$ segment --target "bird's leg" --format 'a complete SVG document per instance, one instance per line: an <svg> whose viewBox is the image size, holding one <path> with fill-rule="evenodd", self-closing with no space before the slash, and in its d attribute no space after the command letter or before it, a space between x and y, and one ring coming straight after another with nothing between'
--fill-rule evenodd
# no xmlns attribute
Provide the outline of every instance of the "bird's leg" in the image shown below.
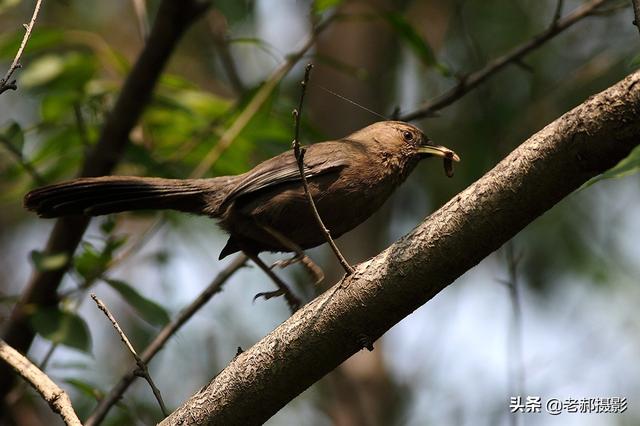
<svg viewBox="0 0 640 426"><path fill-rule="evenodd" d="M279 289L271 292L262 292L255 295L254 300L260 297L263 297L268 300L268 299L283 295L292 313L298 310L301 305L300 299L295 296L288 286L259 258L257 254L247 250L243 252L269 276Z"/></svg>
<svg viewBox="0 0 640 426"><path fill-rule="evenodd" d="M302 264L309 273L316 285L324 280L324 274L322 270L311 258L306 255L300 246L275 229L266 225L260 225L263 229L276 239L281 244L296 254L292 258L278 261L273 264L272 268L276 266L283 268L299 262Z"/></svg>

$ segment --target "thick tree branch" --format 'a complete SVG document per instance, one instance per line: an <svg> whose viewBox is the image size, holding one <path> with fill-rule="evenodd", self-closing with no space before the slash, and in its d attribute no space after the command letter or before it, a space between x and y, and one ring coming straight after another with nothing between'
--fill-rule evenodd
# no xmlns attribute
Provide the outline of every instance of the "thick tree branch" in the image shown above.
<svg viewBox="0 0 640 426"><path fill-rule="evenodd" d="M483 177L456 196L407 235L375 257L357 266L354 274L346 277L334 287L300 310L254 346L238 356L206 386L164 421L162 425L195 424L244 425L263 423L302 391L361 349L362 335L373 341L511 238L532 221L592 177L610 168L627 155L640 141L640 72L636 72L617 84L586 101L547 126L516 149Z"/></svg>
<svg viewBox="0 0 640 426"><path fill-rule="evenodd" d="M128 140L128 135L138 120L169 57L181 36L194 20L205 11L208 3L200 0L181 1L177 0L162 0L149 39L126 80L114 107L106 121L97 144L88 156L80 175L85 176L98 176L110 174L121 157ZM27 351L34 337L34 332L28 323L26 306L32 310L40 306L51 306L57 303L56 293L67 268L51 271L35 271L4 329L5 340L12 346L23 353ZM57 219L44 251L49 254L62 253L73 254L89 222L89 218L76 216ZM7 371L0 368L0 400L12 386L14 376Z"/></svg>
<svg viewBox="0 0 640 426"><path fill-rule="evenodd" d="M50 406L54 412L58 413L66 425L80 426L81 423L72 406L71 401L65 391L59 387L44 373L17 351L0 339L0 358L9 365L35 389Z"/></svg>

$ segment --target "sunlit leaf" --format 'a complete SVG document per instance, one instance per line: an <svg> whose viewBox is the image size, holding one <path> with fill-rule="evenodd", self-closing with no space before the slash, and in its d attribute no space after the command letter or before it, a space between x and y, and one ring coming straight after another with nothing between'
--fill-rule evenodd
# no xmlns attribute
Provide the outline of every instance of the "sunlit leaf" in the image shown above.
<svg viewBox="0 0 640 426"><path fill-rule="evenodd" d="M60 76L64 68L64 60L61 56L51 54L49 55L45 55L31 62L23 71L20 76L20 82L22 86L29 88L43 85L50 82L59 76Z"/></svg>
<svg viewBox="0 0 640 426"><path fill-rule="evenodd" d="M42 252L34 250L30 255L33 263L37 270L42 271L51 271L60 269L64 267L67 263L69 258L66 253L61 253L51 254L47 255Z"/></svg>
<svg viewBox="0 0 640 426"><path fill-rule="evenodd" d="M313 4L313 9L315 13L321 13L325 11L330 8L335 7L339 5L344 1L342 0L315 0Z"/></svg>
<svg viewBox="0 0 640 426"><path fill-rule="evenodd" d="M30 320L33 327L41 336L55 343L60 344L74 348L84 352L90 353L92 344L89 330L84 320L76 314L64 311L54 308L48 309L40 309L31 316Z"/></svg>
<svg viewBox="0 0 640 426"><path fill-rule="evenodd" d="M2 13L20 3L20 0L0 0L0 13Z"/></svg>
<svg viewBox="0 0 640 426"><path fill-rule="evenodd" d="M109 279L104 280L115 290L120 294L122 298L136 310L140 315L144 319L151 324L155 325L162 326L168 323L170 319L168 314L164 308L150 299L144 297L128 284L122 281Z"/></svg>

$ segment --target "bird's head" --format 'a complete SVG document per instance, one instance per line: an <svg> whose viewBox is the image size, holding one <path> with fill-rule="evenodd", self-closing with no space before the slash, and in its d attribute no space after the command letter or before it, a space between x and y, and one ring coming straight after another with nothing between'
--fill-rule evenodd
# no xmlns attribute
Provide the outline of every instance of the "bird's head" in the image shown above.
<svg viewBox="0 0 640 426"><path fill-rule="evenodd" d="M459 162L460 158L454 151L443 146L433 144L431 140L418 128L410 124L399 121L382 121L373 124L362 129L350 136L348 139L365 140L379 152L390 158L404 159L413 163L417 160L434 156L443 158L445 161L445 165L454 161Z"/></svg>

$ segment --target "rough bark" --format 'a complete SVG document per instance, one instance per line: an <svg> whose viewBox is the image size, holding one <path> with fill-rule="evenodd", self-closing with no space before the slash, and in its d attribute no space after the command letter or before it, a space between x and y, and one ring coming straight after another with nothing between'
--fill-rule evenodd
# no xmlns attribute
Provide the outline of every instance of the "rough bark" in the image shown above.
<svg viewBox="0 0 640 426"><path fill-rule="evenodd" d="M375 257L357 266L356 271L299 311L251 348L237 357L207 385L164 421L163 425L188 424L244 425L261 424L301 392L364 346L373 341L507 241L528 224L592 177L610 168L627 155L640 141L640 72L636 72L617 84L590 99L550 124L526 141L484 176L426 219L410 233Z"/></svg>

